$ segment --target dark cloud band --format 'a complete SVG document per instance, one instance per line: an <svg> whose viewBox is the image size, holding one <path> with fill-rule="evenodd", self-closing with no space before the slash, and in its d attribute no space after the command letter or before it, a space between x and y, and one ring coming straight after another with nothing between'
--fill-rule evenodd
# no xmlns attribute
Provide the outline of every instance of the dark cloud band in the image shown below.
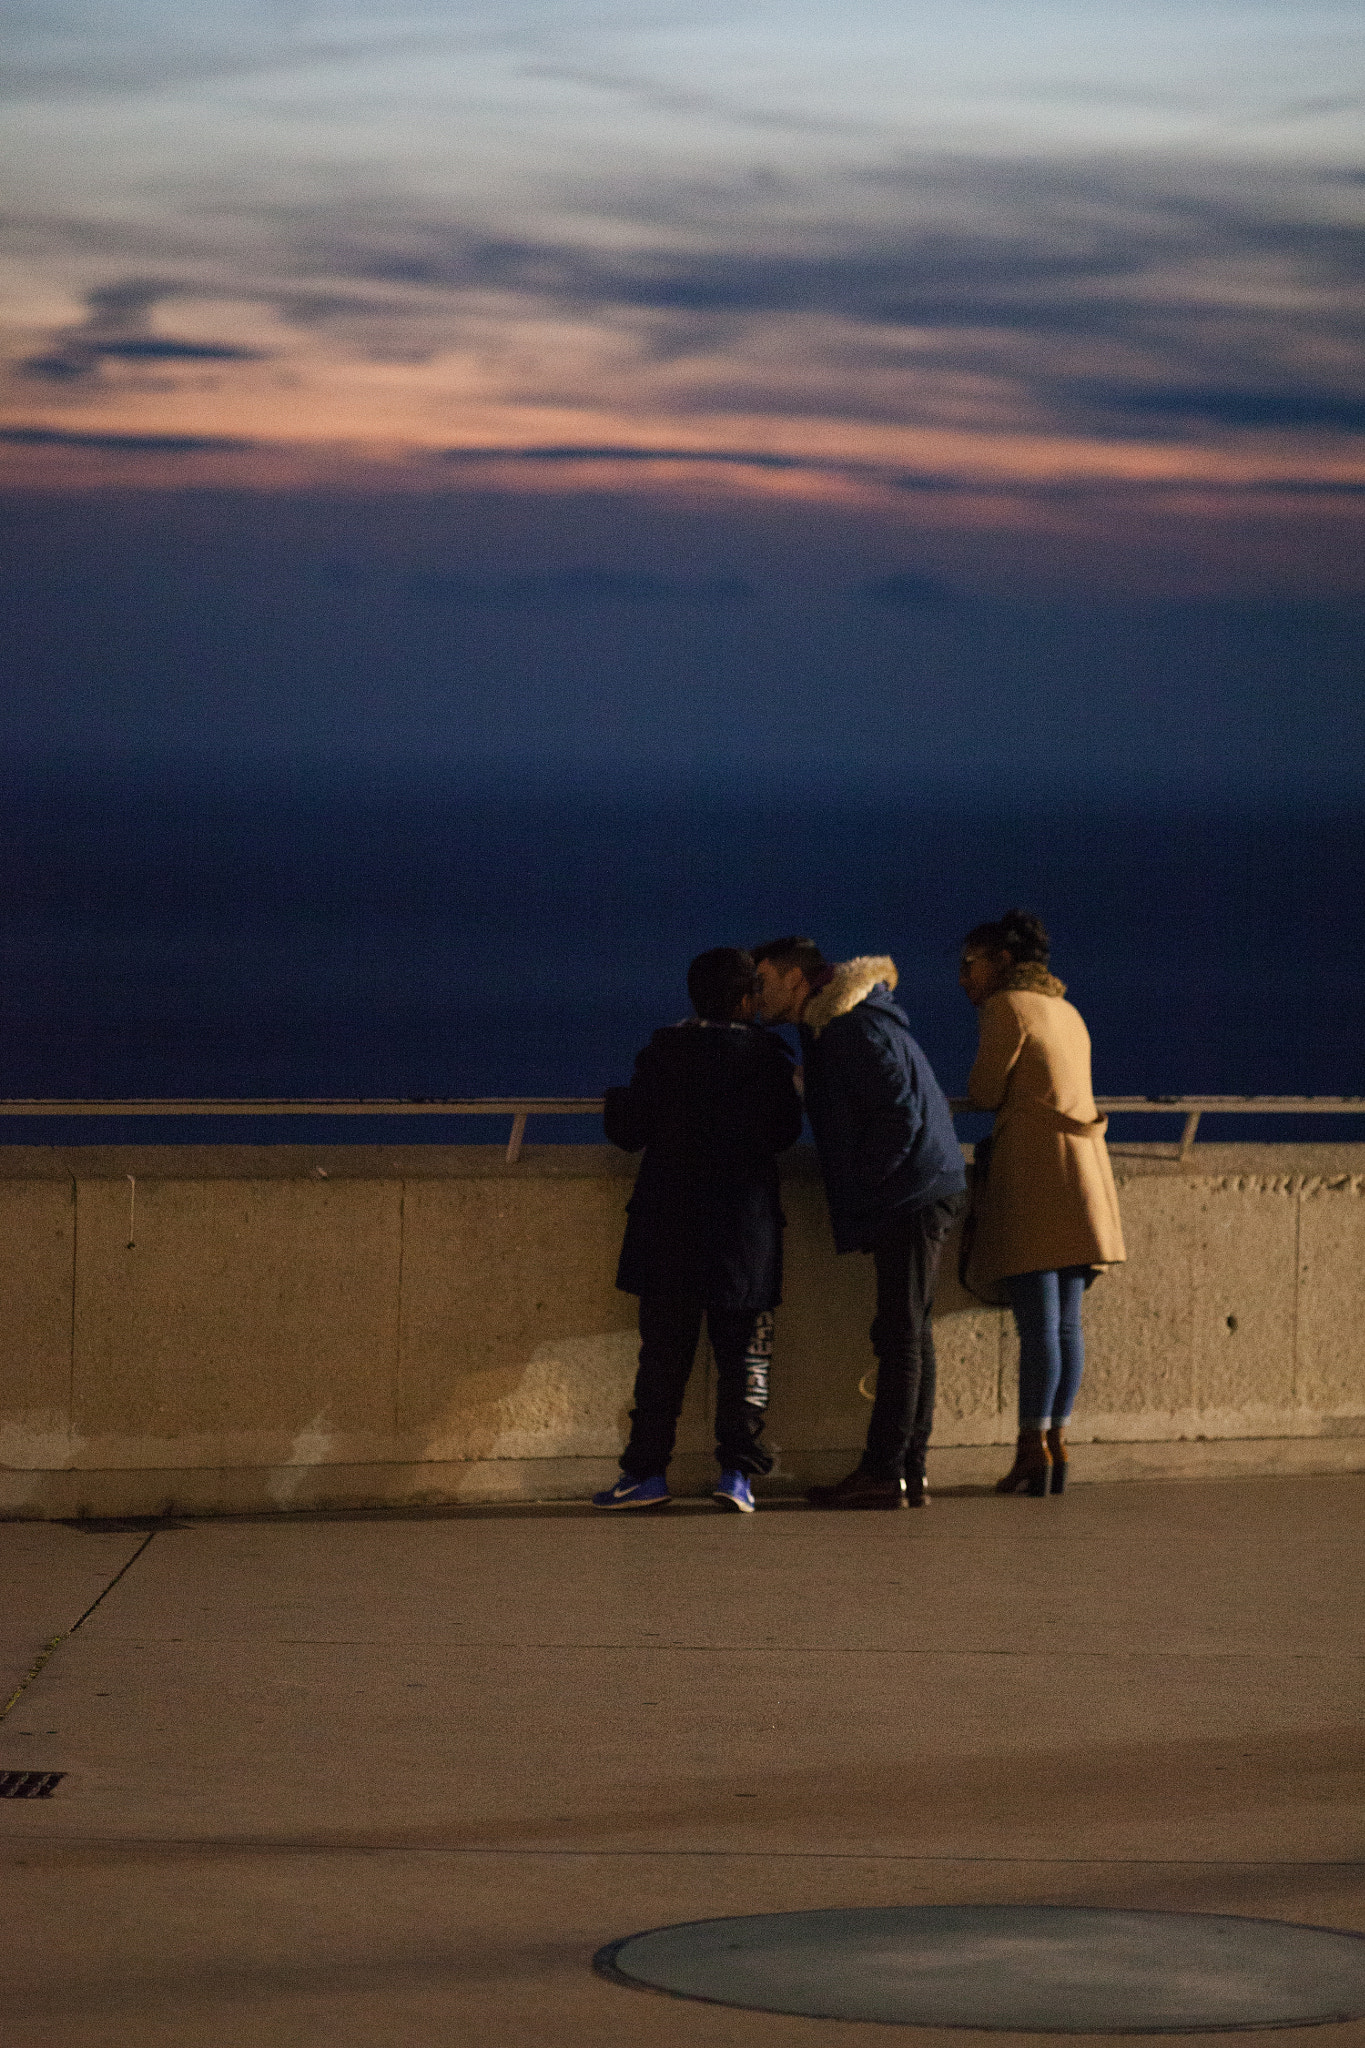
<svg viewBox="0 0 1365 2048"><path fill-rule="evenodd" d="M37 426L0 427L0 444L33 448L68 448L138 455L171 454L202 452L240 452L259 445L249 440L227 437L149 433L145 434L71 430Z"/></svg>

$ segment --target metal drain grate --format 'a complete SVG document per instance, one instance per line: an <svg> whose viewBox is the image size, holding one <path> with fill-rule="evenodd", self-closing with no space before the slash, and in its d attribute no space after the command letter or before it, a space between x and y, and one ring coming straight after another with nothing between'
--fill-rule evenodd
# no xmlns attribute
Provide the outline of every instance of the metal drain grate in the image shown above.
<svg viewBox="0 0 1365 2048"><path fill-rule="evenodd" d="M66 1774L62 1772L24 1771L0 1771L0 1798L15 1799L50 1798L56 1787Z"/></svg>

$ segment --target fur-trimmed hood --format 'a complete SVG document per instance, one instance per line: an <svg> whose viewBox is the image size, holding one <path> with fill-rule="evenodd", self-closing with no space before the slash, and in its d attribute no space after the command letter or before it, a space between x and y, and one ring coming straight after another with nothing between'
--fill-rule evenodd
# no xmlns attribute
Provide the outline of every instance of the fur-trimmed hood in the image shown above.
<svg viewBox="0 0 1365 2048"><path fill-rule="evenodd" d="M893 991L898 983L898 971L890 956L861 956L835 966L830 979L811 996L801 1016L801 1024L817 1039L828 1024L848 1012L865 999L879 983Z"/></svg>
<svg viewBox="0 0 1365 2048"><path fill-rule="evenodd" d="M1040 962L1017 963L1002 984L1002 990L1006 992L1025 992L1060 998L1065 996L1066 986Z"/></svg>

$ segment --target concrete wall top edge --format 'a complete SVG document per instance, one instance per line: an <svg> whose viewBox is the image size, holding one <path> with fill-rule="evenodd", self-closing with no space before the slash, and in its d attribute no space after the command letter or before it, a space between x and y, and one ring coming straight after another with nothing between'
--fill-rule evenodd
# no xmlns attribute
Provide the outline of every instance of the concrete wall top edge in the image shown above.
<svg viewBox="0 0 1365 2048"><path fill-rule="evenodd" d="M507 1165L504 1140L484 1145L280 1145L0 1146L0 1182L140 1179L173 1181L314 1179L320 1177L390 1181L496 1178L633 1179L640 1155L627 1155L608 1145L529 1144L515 1165ZM1365 1177L1365 1144L1198 1144L1182 1164L1172 1143L1112 1145L1111 1154L1119 1181L1154 1175L1221 1184L1240 1177L1277 1189L1297 1179L1327 1184ZM802 1143L782 1160L783 1179L808 1180L818 1176L813 1148Z"/></svg>
<svg viewBox="0 0 1365 2048"><path fill-rule="evenodd" d="M130 1174L139 1179L190 1182L221 1180L312 1180L322 1171L327 1178L376 1180L461 1179L496 1177L632 1178L639 1160L608 1146L528 1145L516 1165L506 1163L506 1135L501 1142L484 1145L280 1145L0 1146L0 1180L123 1180Z"/></svg>

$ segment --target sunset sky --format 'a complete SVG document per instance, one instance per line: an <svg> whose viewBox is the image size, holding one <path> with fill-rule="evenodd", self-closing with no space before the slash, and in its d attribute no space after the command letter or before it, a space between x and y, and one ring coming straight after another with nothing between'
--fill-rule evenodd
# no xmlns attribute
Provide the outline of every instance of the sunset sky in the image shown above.
<svg viewBox="0 0 1365 2048"><path fill-rule="evenodd" d="M108 739L137 715L117 678L93 706L88 647L116 613L126 664L180 662L190 624L148 624L147 590L162 576L171 613L211 552L218 707L183 698L182 737L222 716L246 734L262 669L242 623L259 598L301 643L327 639L354 724L365 631L430 638L433 605L479 641L485 700L562 651L575 675L612 668L615 711L645 747L678 741L641 703L659 608L701 633L678 658L677 688L751 677L755 741L778 732L784 686L810 711L824 685L791 683L766 631L756 666L734 637L824 591L823 625L797 632L796 671L816 641L835 696L860 663L874 678L873 755L884 749L908 618L932 640L942 709L990 723L982 664L1017 664L1009 631L961 606L1221 605L1208 686L1214 696L1287 636L1225 608L1294 606L1306 653L1283 664L1328 723L1315 745L1339 763L1349 691L1341 611L1365 597L1365 17L1357 2L914 0L529 0L396 6L11 0L5 7L0 470L7 532L28 535L28 582L17 596L32 659L10 682L15 731L30 739L54 710L67 738ZM1141 732L1148 683L1158 726L1178 739L1198 675L1167 685L1190 626L1167 621L1136 684L1108 632L1112 689L1137 691L1117 729ZM394 730L426 731L436 683L415 654L391 681ZM1055 680L1069 660L1040 627L1028 658ZM103 593L70 577L99 560Z"/></svg>

